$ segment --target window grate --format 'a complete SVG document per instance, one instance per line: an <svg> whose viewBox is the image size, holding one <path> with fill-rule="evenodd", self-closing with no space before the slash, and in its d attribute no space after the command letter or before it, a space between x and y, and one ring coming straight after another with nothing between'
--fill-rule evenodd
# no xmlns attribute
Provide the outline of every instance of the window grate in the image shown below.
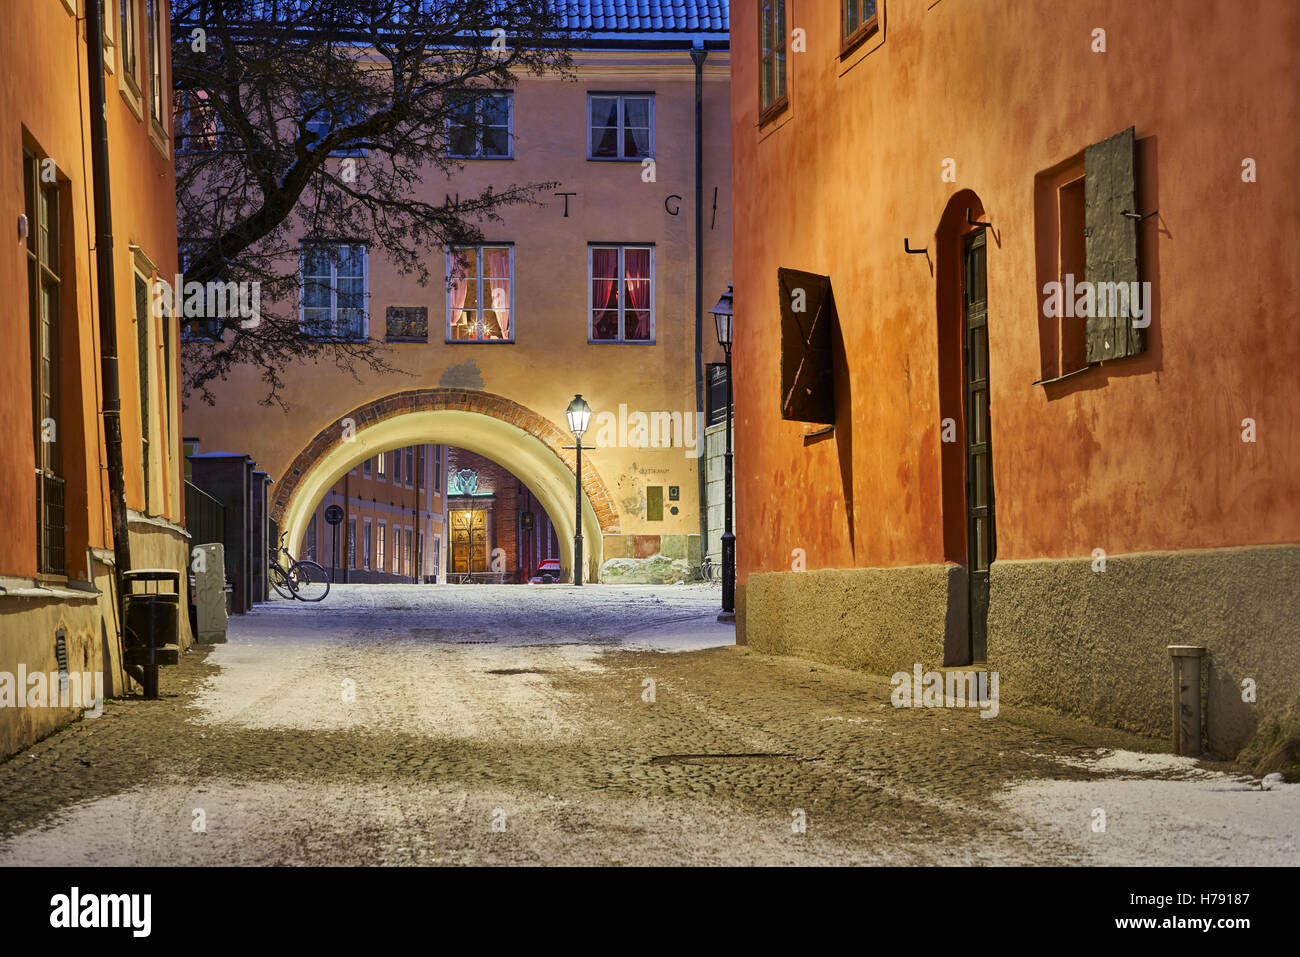
<svg viewBox="0 0 1300 957"><path fill-rule="evenodd" d="M66 693L68 689L68 655L65 629L57 629L55 637L55 653L59 676L59 688L61 693Z"/></svg>
<svg viewBox="0 0 1300 957"><path fill-rule="evenodd" d="M66 562L65 481L61 478L47 474L37 474L38 522L41 531L42 543L40 574L66 575Z"/></svg>

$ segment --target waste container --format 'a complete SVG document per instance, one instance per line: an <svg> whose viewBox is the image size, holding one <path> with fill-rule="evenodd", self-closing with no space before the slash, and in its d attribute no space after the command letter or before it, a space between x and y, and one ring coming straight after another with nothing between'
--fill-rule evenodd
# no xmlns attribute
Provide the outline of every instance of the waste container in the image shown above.
<svg viewBox="0 0 1300 957"><path fill-rule="evenodd" d="M142 666L144 673L144 692L146 698L157 698L157 668L161 665L175 665L179 659L180 572L173 569L137 569L123 573L125 613L125 659L128 664ZM162 590L170 584L171 592Z"/></svg>

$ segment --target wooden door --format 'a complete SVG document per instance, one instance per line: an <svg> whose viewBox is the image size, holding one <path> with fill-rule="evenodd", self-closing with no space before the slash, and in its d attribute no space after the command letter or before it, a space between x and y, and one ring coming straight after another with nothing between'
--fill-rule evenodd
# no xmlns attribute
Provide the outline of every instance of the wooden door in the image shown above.
<svg viewBox="0 0 1300 957"><path fill-rule="evenodd" d="M989 601L989 570L996 553L996 545L989 398L989 358L985 229L968 234L963 247L964 376L966 411L966 495L969 596L969 631L972 662L984 662L987 657L987 621Z"/></svg>

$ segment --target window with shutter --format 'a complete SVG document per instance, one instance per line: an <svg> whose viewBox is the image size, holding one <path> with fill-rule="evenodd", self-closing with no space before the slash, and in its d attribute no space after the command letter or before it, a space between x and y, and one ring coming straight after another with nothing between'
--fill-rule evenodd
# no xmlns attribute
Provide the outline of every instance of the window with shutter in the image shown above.
<svg viewBox="0 0 1300 957"><path fill-rule="evenodd" d="M1135 151L1135 130L1131 127L1085 149L1085 225L1086 277L1095 292L1094 309L1086 324L1086 359L1090 363L1138 354L1146 350L1143 330L1135 327L1130 310L1114 309L1114 299L1102 292L1116 287L1101 284L1132 284L1129 289L1140 290L1137 242Z"/></svg>
<svg viewBox="0 0 1300 957"><path fill-rule="evenodd" d="M836 319L835 306L829 277L787 268L778 268L779 305L781 320L781 414L783 419L820 424L834 424L834 377L832 363L832 326Z"/></svg>

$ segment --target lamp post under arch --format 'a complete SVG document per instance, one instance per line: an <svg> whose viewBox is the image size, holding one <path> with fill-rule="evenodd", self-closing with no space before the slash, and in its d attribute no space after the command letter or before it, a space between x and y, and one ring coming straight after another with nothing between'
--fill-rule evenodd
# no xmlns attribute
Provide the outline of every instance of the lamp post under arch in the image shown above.
<svg viewBox="0 0 1300 957"><path fill-rule="evenodd" d="M575 488L575 526L573 584L578 587L583 584L582 490L582 466L583 436L588 427L592 409L580 394L576 394L566 410L566 416L570 430L575 438L576 459Z"/></svg>

